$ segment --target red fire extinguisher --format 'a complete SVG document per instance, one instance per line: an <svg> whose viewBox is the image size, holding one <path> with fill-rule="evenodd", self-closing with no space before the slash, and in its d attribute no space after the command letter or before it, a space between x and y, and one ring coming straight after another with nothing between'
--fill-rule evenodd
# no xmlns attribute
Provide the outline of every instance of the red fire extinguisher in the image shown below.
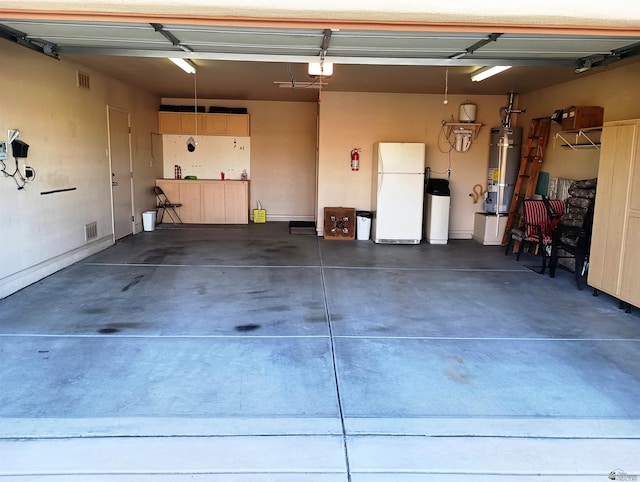
<svg viewBox="0 0 640 482"><path fill-rule="evenodd" d="M359 169L359 156L360 148L354 148L351 152L351 170L354 171L358 171Z"/></svg>

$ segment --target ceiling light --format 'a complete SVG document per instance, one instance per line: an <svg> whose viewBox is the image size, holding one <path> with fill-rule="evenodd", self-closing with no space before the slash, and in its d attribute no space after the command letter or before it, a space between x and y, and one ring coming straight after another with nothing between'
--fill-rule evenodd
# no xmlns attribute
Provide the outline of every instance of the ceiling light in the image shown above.
<svg viewBox="0 0 640 482"><path fill-rule="evenodd" d="M484 67L478 70L471 75L471 80L475 82L479 82L499 73L511 68L511 66L494 66L490 67Z"/></svg>
<svg viewBox="0 0 640 482"><path fill-rule="evenodd" d="M318 89L326 87L329 83L316 81L310 82L297 82L293 83L289 81L285 82L279 81L274 81L274 84L281 88L304 89Z"/></svg>
<svg viewBox="0 0 640 482"><path fill-rule="evenodd" d="M190 74L195 74L196 72L196 67L194 63L187 59L179 58L169 58L169 60L186 72Z"/></svg>
<svg viewBox="0 0 640 482"><path fill-rule="evenodd" d="M330 77L333 73L333 64L328 62L310 62L308 65L308 74L311 76L315 76Z"/></svg>

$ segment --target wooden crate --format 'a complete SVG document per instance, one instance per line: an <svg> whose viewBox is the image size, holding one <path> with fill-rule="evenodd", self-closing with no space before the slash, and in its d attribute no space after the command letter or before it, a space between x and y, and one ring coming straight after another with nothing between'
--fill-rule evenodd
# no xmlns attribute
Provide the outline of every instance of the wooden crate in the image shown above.
<svg viewBox="0 0 640 482"><path fill-rule="evenodd" d="M334 240L355 240L356 216L356 212L355 208L332 207L324 207L324 238Z"/></svg>

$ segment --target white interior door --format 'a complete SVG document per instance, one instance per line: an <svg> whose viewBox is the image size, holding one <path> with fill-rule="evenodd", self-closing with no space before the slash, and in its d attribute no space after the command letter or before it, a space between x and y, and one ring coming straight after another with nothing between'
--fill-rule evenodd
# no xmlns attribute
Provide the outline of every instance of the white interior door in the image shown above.
<svg viewBox="0 0 640 482"><path fill-rule="evenodd" d="M133 234L134 223L133 210L132 181L132 166L130 136L130 112L108 105L109 153L110 157L112 192L112 210L114 239L117 240L129 235Z"/></svg>

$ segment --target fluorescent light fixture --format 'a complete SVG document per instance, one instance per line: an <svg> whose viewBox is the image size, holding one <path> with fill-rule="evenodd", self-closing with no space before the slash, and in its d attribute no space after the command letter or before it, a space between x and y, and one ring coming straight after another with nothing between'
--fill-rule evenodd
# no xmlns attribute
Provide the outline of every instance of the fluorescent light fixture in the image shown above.
<svg viewBox="0 0 640 482"><path fill-rule="evenodd" d="M308 74L311 76L315 76L330 77L333 73L333 64L328 62L310 62L308 65Z"/></svg>
<svg viewBox="0 0 640 482"><path fill-rule="evenodd" d="M169 58L169 60L186 72L190 74L195 74L196 72L196 66L190 60L181 58Z"/></svg>
<svg viewBox="0 0 640 482"><path fill-rule="evenodd" d="M511 68L511 66L494 66L490 67L484 67L473 73L470 79L475 82L479 82L504 71Z"/></svg>
<svg viewBox="0 0 640 482"><path fill-rule="evenodd" d="M323 88L328 85L328 83L315 81L313 82L297 82L293 83L289 81L285 82L279 81L274 81L274 84L281 88L304 89L318 89Z"/></svg>

